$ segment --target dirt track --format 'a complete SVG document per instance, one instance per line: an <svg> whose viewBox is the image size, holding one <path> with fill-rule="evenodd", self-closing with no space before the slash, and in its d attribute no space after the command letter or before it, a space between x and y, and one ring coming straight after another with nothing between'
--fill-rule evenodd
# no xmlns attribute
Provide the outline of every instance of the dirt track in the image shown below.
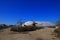
<svg viewBox="0 0 60 40"><path fill-rule="evenodd" d="M11 33L10 29L11 28L5 29L1 32L0 33L0 40L60 40L57 38L53 35L52 36L54 29L55 28L47 28L34 31L24 33L12 32Z"/></svg>

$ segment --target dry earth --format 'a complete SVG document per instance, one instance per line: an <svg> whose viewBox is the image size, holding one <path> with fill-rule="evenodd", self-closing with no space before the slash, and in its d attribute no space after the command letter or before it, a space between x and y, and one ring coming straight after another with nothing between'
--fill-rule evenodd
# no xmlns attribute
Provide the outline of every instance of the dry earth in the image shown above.
<svg viewBox="0 0 60 40"><path fill-rule="evenodd" d="M54 36L53 33L53 32L55 28L46 28L34 31L26 32L20 32L22 33L14 32L10 31L10 28L2 30L2 32L0 32L0 40L60 40Z"/></svg>

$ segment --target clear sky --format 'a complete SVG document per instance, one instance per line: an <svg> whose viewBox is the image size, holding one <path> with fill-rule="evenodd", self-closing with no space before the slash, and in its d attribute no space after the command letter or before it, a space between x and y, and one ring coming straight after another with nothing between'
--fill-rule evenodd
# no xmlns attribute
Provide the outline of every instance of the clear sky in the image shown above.
<svg viewBox="0 0 60 40"><path fill-rule="evenodd" d="M54 22L58 19L60 18L60 0L0 0L0 23L11 24L16 24L16 22L20 19L22 19L24 21L32 20L43 21L49 21Z"/></svg>

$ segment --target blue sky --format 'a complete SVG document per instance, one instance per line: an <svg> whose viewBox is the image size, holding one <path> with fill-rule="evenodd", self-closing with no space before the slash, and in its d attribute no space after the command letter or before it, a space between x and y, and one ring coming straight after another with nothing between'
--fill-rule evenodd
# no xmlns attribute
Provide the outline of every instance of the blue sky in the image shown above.
<svg viewBox="0 0 60 40"><path fill-rule="evenodd" d="M0 0L0 23L9 24L16 24L16 22L20 19L22 19L24 21L34 20L41 21L47 21L56 22L60 17L60 0Z"/></svg>

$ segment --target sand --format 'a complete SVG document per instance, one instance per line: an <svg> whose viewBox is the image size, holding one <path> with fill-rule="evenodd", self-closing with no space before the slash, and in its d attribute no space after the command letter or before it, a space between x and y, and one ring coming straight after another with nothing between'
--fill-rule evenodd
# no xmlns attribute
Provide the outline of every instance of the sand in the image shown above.
<svg viewBox="0 0 60 40"><path fill-rule="evenodd" d="M52 35L55 33L52 32L56 29L54 28L46 28L34 31L26 32L19 32L21 33L17 32L14 32L10 31L10 28L6 29L5 29L1 32L0 33L0 40L60 40L54 36L56 35Z"/></svg>

